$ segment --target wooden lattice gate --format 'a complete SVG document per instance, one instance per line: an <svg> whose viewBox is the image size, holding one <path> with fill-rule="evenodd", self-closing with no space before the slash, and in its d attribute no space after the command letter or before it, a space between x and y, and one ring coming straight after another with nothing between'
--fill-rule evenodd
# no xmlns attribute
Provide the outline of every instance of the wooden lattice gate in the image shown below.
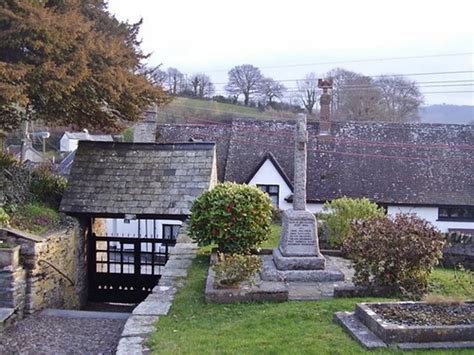
<svg viewBox="0 0 474 355"><path fill-rule="evenodd" d="M169 249L175 242L174 240L154 238L148 238L108 236L97 236L93 233L90 238L89 251L89 300L96 302L115 302L134 303L143 301L158 282L161 276L161 270L168 260Z"/></svg>

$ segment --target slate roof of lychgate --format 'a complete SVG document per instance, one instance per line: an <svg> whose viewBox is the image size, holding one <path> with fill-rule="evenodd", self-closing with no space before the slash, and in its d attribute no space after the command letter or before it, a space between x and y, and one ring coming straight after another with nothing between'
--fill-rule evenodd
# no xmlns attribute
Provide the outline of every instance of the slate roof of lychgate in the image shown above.
<svg viewBox="0 0 474 355"><path fill-rule="evenodd" d="M333 122L330 136L319 136L319 122L309 122L307 198L311 202L328 201L342 196L355 197L366 197L375 202L391 204L430 205L474 205L474 127L467 125L372 122ZM246 183L270 152L291 182L293 181L294 131L294 121L269 121L241 119L226 125L159 125L159 132L171 142L173 136L183 141L196 136L215 141L222 152L217 155L219 179L227 181Z"/></svg>
<svg viewBox="0 0 474 355"><path fill-rule="evenodd" d="M70 173L68 186L62 200L60 210L72 214L85 214L108 215L114 214L159 215L188 215L192 203L196 197L210 188L212 178L215 155L215 146L211 143L168 144L136 143L93 142L81 141Z"/></svg>

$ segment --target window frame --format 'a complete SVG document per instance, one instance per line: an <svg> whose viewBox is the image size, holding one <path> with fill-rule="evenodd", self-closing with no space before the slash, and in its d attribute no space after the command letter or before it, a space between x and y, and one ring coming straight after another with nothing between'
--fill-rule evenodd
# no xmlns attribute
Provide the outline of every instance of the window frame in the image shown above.
<svg viewBox="0 0 474 355"><path fill-rule="evenodd" d="M256 184L257 187L262 191L266 193L270 196L270 199L272 196L276 196L277 200L276 206L275 204L274 206L277 208L279 208L279 203L280 189L280 185L276 184ZM270 193L269 190L271 187L275 187L279 190L275 193ZM263 186L265 189L265 191L263 190L262 189ZM273 206L273 201L272 200L272 204Z"/></svg>
<svg viewBox="0 0 474 355"><path fill-rule="evenodd" d="M437 221L446 221L465 222L474 222L474 207L470 206L441 206L443 207L438 207L438 217ZM452 209L465 209L469 211L470 211L471 216L466 218L467 217L455 217L451 216L450 210L454 210ZM441 216L441 210L444 210L448 211L447 216Z"/></svg>
<svg viewBox="0 0 474 355"><path fill-rule="evenodd" d="M175 224L162 224L162 237L161 239L165 240L176 241L176 237L178 236L181 225ZM178 231L175 238L165 238L165 228L168 228L166 227L171 227L171 237L173 234L173 228L176 227L178 228Z"/></svg>

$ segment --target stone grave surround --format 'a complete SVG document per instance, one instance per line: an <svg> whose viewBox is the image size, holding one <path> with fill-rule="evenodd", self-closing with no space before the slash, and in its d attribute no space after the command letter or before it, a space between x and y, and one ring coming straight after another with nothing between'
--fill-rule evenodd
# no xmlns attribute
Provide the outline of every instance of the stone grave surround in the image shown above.
<svg viewBox="0 0 474 355"><path fill-rule="evenodd" d="M295 132L294 183L293 209L284 210L282 222L282 232L279 247L273 250L273 260L264 257L264 266L261 279L272 281L284 280L289 281L340 281L344 279L344 274L337 270L325 271L326 261L320 252L317 231L317 223L315 217L306 207L307 146L308 138L308 133L306 129L306 118L305 114L299 114Z"/></svg>

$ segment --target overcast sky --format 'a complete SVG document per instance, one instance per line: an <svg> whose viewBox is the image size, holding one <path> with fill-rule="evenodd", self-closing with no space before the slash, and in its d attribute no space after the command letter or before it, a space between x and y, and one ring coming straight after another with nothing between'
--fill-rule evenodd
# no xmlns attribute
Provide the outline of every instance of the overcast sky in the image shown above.
<svg viewBox="0 0 474 355"><path fill-rule="evenodd" d="M219 1L205 0L195 1L171 0L167 1L145 0L109 0L109 8L119 19L134 22L142 18L144 22L140 33L145 51L151 53L150 64L157 65L162 63L164 68L175 67L185 73L203 72L209 74L216 83L227 81L227 71L236 65L247 63L260 67L265 75L278 80L300 79L308 72L323 73L337 66L369 75L453 72L474 70L474 56L470 55L447 56L426 58L385 60L385 58L439 55L474 52L474 0L399 0L395 1L367 0L329 0L325 1L305 0L250 0ZM430 93L452 91L474 91L474 73L465 73L410 76L419 82L427 104L441 103L474 105L474 93ZM333 64L320 64L327 62L342 62L379 58L383 60ZM285 81L287 87L295 87L295 82ZM425 87L429 85L452 85L440 87Z"/></svg>

